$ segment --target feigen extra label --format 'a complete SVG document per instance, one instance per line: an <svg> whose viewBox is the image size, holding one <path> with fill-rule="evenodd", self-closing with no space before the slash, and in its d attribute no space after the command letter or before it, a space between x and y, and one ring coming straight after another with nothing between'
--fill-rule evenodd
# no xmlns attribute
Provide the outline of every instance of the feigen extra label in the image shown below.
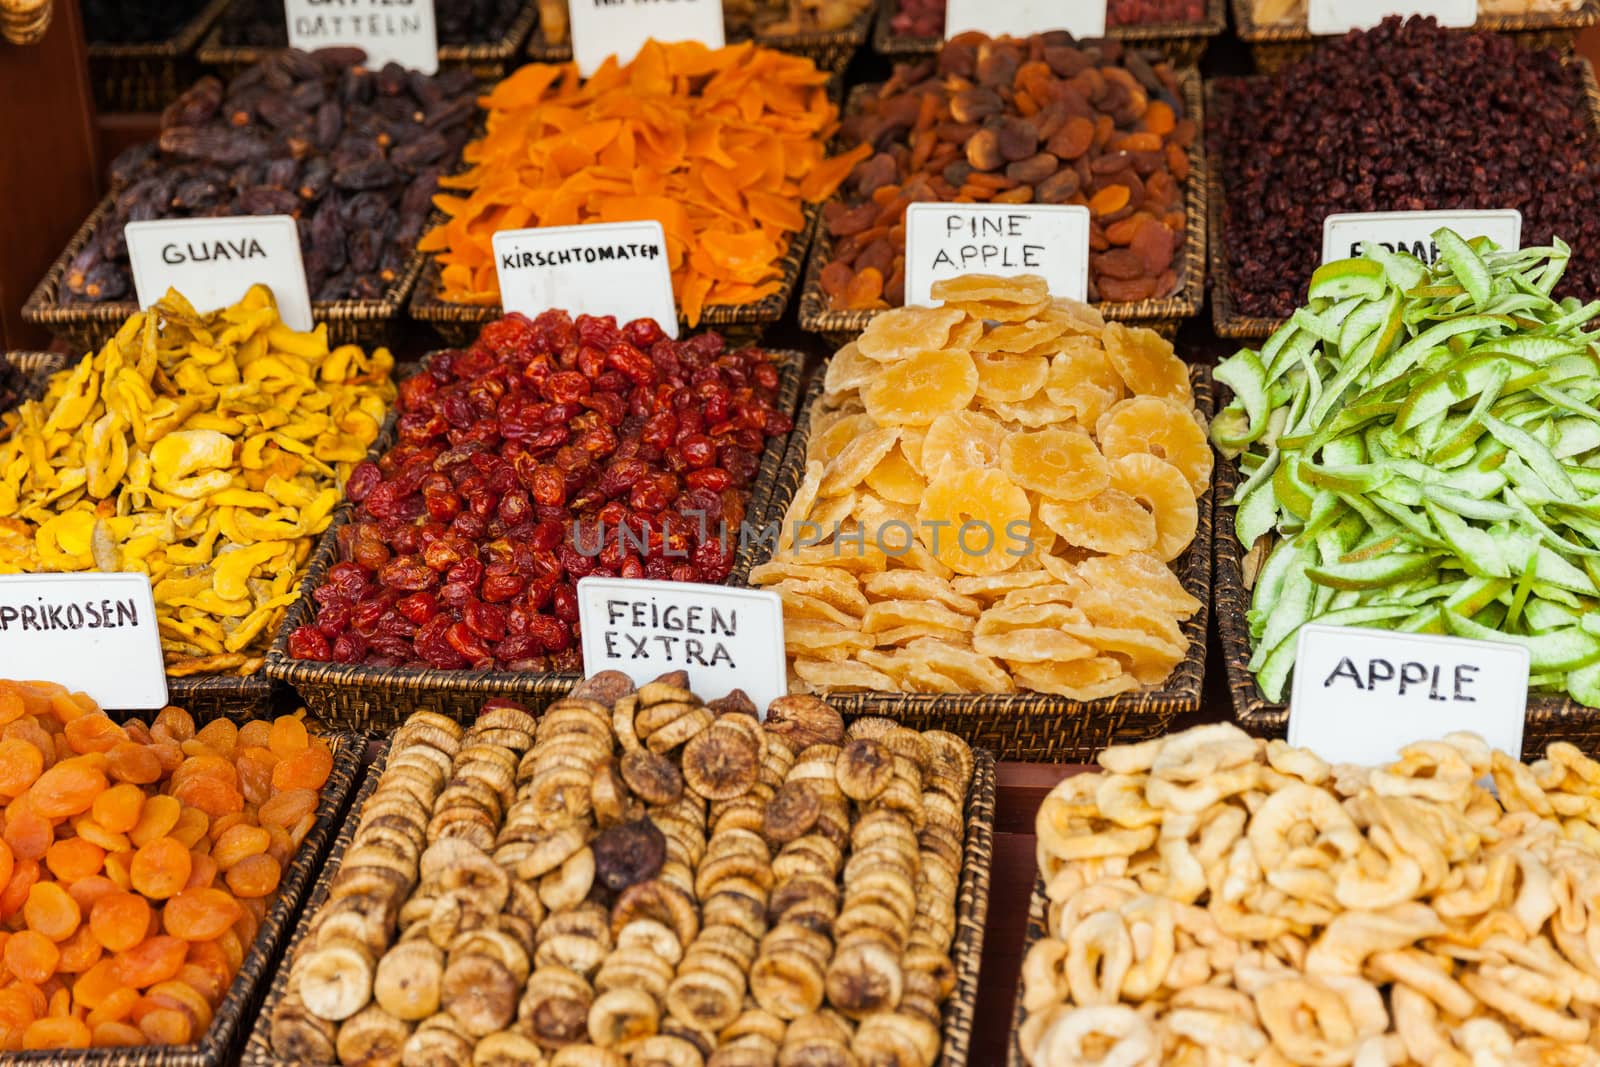
<svg viewBox="0 0 1600 1067"><path fill-rule="evenodd" d="M978 31L990 36L1008 35L1018 37L1064 29L1079 40L1105 36L1107 0L946 0L946 39L968 31Z"/></svg>
<svg viewBox="0 0 1600 1067"><path fill-rule="evenodd" d="M509 230L494 233L492 242L504 311L522 313L531 318L550 308L562 308L574 315L614 315L619 325L638 318L653 318L670 338L678 335L677 314L663 226L655 220Z"/></svg>
<svg viewBox="0 0 1600 1067"><path fill-rule="evenodd" d="M568 6L574 59L582 77L588 78L612 55L623 66L632 60L646 41L653 39L661 42L698 41L715 50L725 44L722 0L569 0Z"/></svg>
<svg viewBox="0 0 1600 1067"><path fill-rule="evenodd" d="M308 51L333 47L355 47L366 51L368 69L377 69L392 61L406 68L433 75L438 70L438 51L434 0L283 0L290 46Z"/></svg>
<svg viewBox="0 0 1600 1067"><path fill-rule="evenodd" d="M584 577L577 583L584 668L589 677L603 670L618 670L640 685L668 671L686 671L693 691L708 700L720 697L735 688L742 689L756 705L763 720L768 703L787 692L787 673L781 600L776 592L694 583L632 579Z"/></svg>
<svg viewBox="0 0 1600 1067"><path fill-rule="evenodd" d="M272 290L282 322L292 330L307 331L313 328L312 310L295 219L285 215L142 221L127 223L125 233L139 306L148 307L159 301L170 288L178 291L202 314L238 302L254 284L264 284Z"/></svg>
<svg viewBox="0 0 1600 1067"><path fill-rule="evenodd" d="M1415 15L1436 17L1440 26L1461 28L1474 26L1477 16L1477 0L1309 0L1307 25L1311 33L1317 35L1342 34L1353 29L1369 29L1393 14L1406 18Z"/></svg>
<svg viewBox="0 0 1600 1067"><path fill-rule="evenodd" d="M79 573L0 576L0 669L6 676L55 682L88 695L107 709L159 709L169 702L161 643L149 576L138 573Z"/></svg>
<svg viewBox="0 0 1600 1067"><path fill-rule="evenodd" d="M935 281L972 273L1012 277L1024 274L1043 275L1051 295L1083 301L1087 295L1090 230L1090 212L1084 206L914 203L906 209L906 305L932 306L931 287Z"/></svg>
<svg viewBox="0 0 1600 1067"><path fill-rule="evenodd" d="M1491 746L1520 759L1531 655L1527 648L1516 644L1375 629L1308 624L1299 631L1286 739L1291 745L1308 748L1330 763L1345 762L1371 766L1397 759L1400 748L1413 742L1438 739L1453 731L1475 732Z"/></svg>
<svg viewBox="0 0 1600 1067"><path fill-rule="evenodd" d="M1448 228L1463 238L1487 237L1504 250L1517 250L1521 244L1522 215L1517 209L1472 211L1462 210L1410 211L1335 214L1324 217L1322 263L1360 256L1365 242L1377 242L1389 251L1409 253L1430 266L1438 259L1439 253L1431 235L1441 228Z"/></svg>

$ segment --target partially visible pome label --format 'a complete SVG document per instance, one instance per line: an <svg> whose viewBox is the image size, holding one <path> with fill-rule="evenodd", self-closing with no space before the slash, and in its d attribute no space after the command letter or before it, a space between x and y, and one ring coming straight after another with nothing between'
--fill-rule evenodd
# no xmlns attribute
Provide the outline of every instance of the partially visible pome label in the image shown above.
<svg viewBox="0 0 1600 1067"><path fill-rule="evenodd" d="M149 577L139 573L75 573L0 576L0 663L8 676L54 682L87 694L104 708L139 710L164 708L168 694L160 636Z"/></svg>
<svg viewBox="0 0 1600 1067"><path fill-rule="evenodd" d="M1004 35L1022 37L1063 29L1079 39L1105 37L1107 0L946 0L946 39L967 31L978 31L992 37Z"/></svg>
<svg viewBox="0 0 1600 1067"><path fill-rule="evenodd" d="M936 281L973 273L1010 277L1027 274L1043 276L1052 296L1086 300L1090 244L1090 212L1084 206L927 203L912 203L906 212L906 305L932 306L931 286Z"/></svg>
<svg viewBox="0 0 1600 1067"><path fill-rule="evenodd" d="M282 322L292 330L308 331L313 328L312 306L301 255L298 230L294 219L287 215L154 220L128 223L124 228L139 306L147 308L162 299L169 288L177 290L201 313L237 303L254 284L264 284L272 290Z"/></svg>
<svg viewBox="0 0 1600 1067"><path fill-rule="evenodd" d="M332 47L355 47L366 51L368 68L377 69L390 62L427 74L437 73L438 63L436 20L433 0L283 0L290 46L308 51Z"/></svg>
<svg viewBox="0 0 1600 1067"><path fill-rule="evenodd" d="M1442 27L1464 28L1474 26L1477 16L1477 0L1309 0L1307 25L1312 34L1321 35L1342 34L1353 29L1369 29L1393 14L1403 18L1415 15L1435 18ZM1071 7L1072 0L1065 0Z"/></svg>
<svg viewBox="0 0 1600 1067"><path fill-rule="evenodd" d="M1487 237L1503 250L1517 250L1521 244L1522 215L1515 209L1473 211L1463 210L1410 211L1335 214L1324 217L1322 263L1361 256L1364 243L1375 242L1392 252L1407 252L1431 266L1438 258L1439 251L1431 235L1441 228L1448 228L1463 238Z"/></svg>
<svg viewBox="0 0 1600 1067"><path fill-rule="evenodd" d="M725 44L722 0L569 0L568 5L573 52L581 76L588 78L613 54L622 66L631 61L647 41L653 39L663 42L698 41L715 50Z"/></svg>

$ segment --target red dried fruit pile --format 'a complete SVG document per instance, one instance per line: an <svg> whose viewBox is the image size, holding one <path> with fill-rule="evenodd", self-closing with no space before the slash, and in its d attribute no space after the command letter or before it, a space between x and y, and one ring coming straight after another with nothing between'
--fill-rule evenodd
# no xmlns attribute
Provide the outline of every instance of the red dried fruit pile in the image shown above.
<svg viewBox="0 0 1600 1067"><path fill-rule="evenodd" d="M1437 209L1521 209L1525 246L1545 245L1558 236L1578 250L1600 246L1600 193L1594 161L1600 153L1578 67L1564 65L1554 50L1529 50L1500 35L1441 30L1432 19L1389 19L1375 29L1334 40L1269 79L1222 79L1217 83L1226 106L1211 116L1220 138L1226 253L1233 302L1243 315L1279 318L1293 314L1320 259L1323 219L1329 213ZM1555 295L1588 298L1600 291L1600 256L1575 256Z"/></svg>
<svg viewBox="0 0 1600 1067"><path fill-rule="evenodd" d="M1205 14L1205 0L1109 0L1106 17L1107 27L1158 24L1176 24L1201 20ZM891 25L897 35L943 37L946 0L899 0L898 8Z"/></svg>
<svg viewBox="0 0 1600 1067"><path fill-rule="evenodd" d="M288 652L295 658L389 666L569 671L580 669L576 581L587 574L719 583L729 574L748 492L769 437L789 432L790 416L776 409L780 371L768 352L751 347L728 352L716 332L672 342L648 319L618 327L613 320L548 311L532 321L516 313L487 326L470 348L438 354L427 369L400 385L398 441L378 462L358 465L346 487L359 509L338 535L339 559L315 594L317 619L291 633Z"/></svg>

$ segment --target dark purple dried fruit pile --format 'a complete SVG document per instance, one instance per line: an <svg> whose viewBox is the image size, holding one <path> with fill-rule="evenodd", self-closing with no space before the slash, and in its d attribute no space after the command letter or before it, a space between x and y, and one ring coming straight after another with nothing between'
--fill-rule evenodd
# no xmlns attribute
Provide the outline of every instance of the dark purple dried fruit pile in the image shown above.
<svg viewBox="0 0 1600 1067"><path fill-rule="evenodd" d="M497 42L506 35L522 6L522 0L434 0L437 41L442 46ZM288 44L283 0L233 0L221 18L221 40L224 45L282 48Z"/></svg>
<svg viewBox="0 0 1600 1067"><path fill-rule="evenodd" d="M8 362L0 362L0 413L6 412L17 405L22 398L22 392L25 383L23 374L15 365Z"/></svg>
<svg viewBox="0 0 1600 1067"><path fill-rule="evenodd" d="M1330 213L1434 209L1521 209L1525 245L1544 245L1557 235L1578 249L1600 246L1600 196L1596 155L1600 151L1577 68L1564 66L1554 51L1529 51L1498 35L1441 31L1431 19L1388 19L1380 27L1331 42L1269 79L1221 79L1218 84L1226 104L1210 117L1221 140L1221 179L1225 193L1223 237L1235 308L1246 316L1279 318L1293 314L1320 259L1323 218ZM1574 257L1557 295L1595 296L1600 290L1600 257Z"/></svg>
<svg viewBox="0 0 1600 1067"><path fill-rule="evenodd" d="M123 230L127 222L161 218L285 214L297 218L309 288L315 301L377 300L402 273L425 224L439 177L456 165L476 111L473 76L458 70L428 77L391 64L375 72L357 66L350 49L310 53L287 50L248 69L225 88L214 76L201 79L163 112L159 141L126 150L114 163L115 209L69 266L60 292L63 303L93 303L132 298L133 288Z"/></svg>

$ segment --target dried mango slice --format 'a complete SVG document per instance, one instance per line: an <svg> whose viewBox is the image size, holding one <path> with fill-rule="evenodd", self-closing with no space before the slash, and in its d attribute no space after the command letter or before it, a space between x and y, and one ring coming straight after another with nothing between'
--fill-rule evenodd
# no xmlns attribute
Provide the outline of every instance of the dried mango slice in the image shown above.
<svg viewBox="0 0 1600 1067"><path fill-rule="evenodd" d="M1095 424L1095 434L1106 457L1112 461L1134 453L1147 453L1170 463L1182 472L1196 496L1203 494L1209 486L1213 468L1212 450L1205 434L1190 409L1170 400L1151 396L1140 396L1119 402L1101 416Z"/></svg>
<svg viewBox="0 0 1600 1067"><path fill-rule="evenodd" d="M964 352L952 350L921 351L886 367L880 376L863 391L862 398L868 412L879 425L927 425L941 414L964 409L976 394L977 374L971 357Z"/></svg>
<svg viewBox="0 0 1600 1067"><path fill-rule="evenodd" d="M979 469L999 466L1002 446L1008 435L1004 426L993 418L976 411L962 411L940 416L930 424L923 440L921 456L922 465L930 480L958 470Z"/></svg>
<svg viewBox="0 0 1600 1067"><path fill-rule="evenodd" d="M1000 466L1015 483L1056 500L1067 501L1083 500L1100 492L1110 485L1110 468L1091 436L1079 430L1047 429L1038 431L1008 435L1000 450Z"/></svg>
<svg viewBox="0 0 1600 1067"><path fill-rule="evenodd" d="M1026 493L997 469L961 470L943 475L931 483L918 511L918 537L934 556L953 571L964 574L988 574L1010 569L1018 563L1014 534L1017 523L1026 528L1032 510Z"/></svg>

